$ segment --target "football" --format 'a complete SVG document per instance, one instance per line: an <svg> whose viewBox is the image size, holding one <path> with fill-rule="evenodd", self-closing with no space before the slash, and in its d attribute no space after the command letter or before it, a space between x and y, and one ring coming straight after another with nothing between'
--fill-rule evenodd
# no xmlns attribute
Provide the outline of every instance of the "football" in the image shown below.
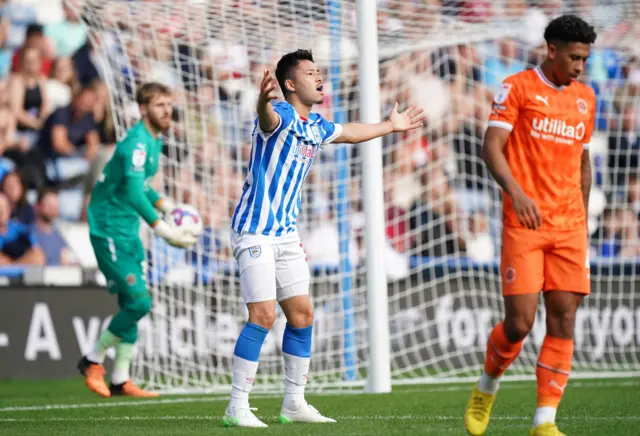
<svg viewBox="0 0 640 436"><path fill-rule="evenodd" d="M194 235L199 236L203 233L203 222L201 216L195 208L186 204L179 204L172 211L169 219L171 223L178 227L184 227L186 226L191 229Z"/></svg>

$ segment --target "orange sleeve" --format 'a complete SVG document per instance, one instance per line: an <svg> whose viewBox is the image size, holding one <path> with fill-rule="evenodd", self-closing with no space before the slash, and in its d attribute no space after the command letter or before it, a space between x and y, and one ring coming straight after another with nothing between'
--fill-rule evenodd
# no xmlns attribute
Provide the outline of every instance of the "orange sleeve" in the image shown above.
<svg viewBox="0 0 640 436"><path fill-rule="evenodd" d="M501 85L499 90L494 95L491 114L489 118L488 127L500 127L512 131L519 115L520 103L520 93L517 85L517 81L512 78L507 78Z"/></svg>

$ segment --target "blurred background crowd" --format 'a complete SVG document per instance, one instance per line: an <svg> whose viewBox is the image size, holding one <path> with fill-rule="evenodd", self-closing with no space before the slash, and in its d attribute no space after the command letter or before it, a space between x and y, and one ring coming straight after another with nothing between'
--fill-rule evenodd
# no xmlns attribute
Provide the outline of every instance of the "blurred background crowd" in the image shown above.
<svg viewBox="0 0 640 436"><path fill-rule="evenodd" d="M328 39L331 23L327 0L111 1L103 3L86 0L0 0L0 244L0 263L74 264L91 257L86 234L85 211L93 182L111 154L116 141L140 116L133 101L136 85L147 80L159 80L175 89L174 125L165 142L162 174L153 182L160 191L200 208L208 230L189 260L213 270L229 259L229 222L241 190L248 161L258 85L264 68L274 68L280 54L298 48L311 48L323 69L327 99L317 110L330 119L357 121L359 103L354 1L342 1L339 78L331 75L328 62L335 51ZM540 63L546 52L542 34L549 18L573 10L597 26L599 34L583 78L597 93L596 131L591 145L594 179L589 221L593 258L626 259L640 257L640 134L640 52L634 52L640 33L640 2L610 0L468 0L377 0L383 116L395 102L420 105L427 111L424 129L385 138L383 143L387 246L385 256L389 277L404 277L414 265L429 259L451 256L482 262L495 261L500 245L500 194L481 160L482 139L495 90L505 77ZM331 267L339 263L337 217L338 161L333 144L320 153L306 183L300 216L300 231L311 263ZM357 266L364 257L360 148L354 145L347 150L350 261Z"/></svg>

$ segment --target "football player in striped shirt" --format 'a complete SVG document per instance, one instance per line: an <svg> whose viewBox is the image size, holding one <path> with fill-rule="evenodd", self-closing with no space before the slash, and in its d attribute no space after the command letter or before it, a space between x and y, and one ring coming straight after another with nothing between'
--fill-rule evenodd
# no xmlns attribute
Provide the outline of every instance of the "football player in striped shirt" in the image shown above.
<svg viewBox="0 0 640 436"><path fill-rule="evenodd" d="M422 126L422 110L412 107L399 114L397 102L386 121L376 124L336 124L312 112L313 105L323 103L323 79L310 51L298 50L282 57L278 63L275 74L286 101L271 104L277 97L275 83L269 71L265 69L257 106L258 117L255 122L248 172L241 197L232 218L231 238L234 256L239 264L241 290L250 316L236 343L233 358L233 374L231 398L223 420L224 426L268 427L250 411L248 397L257 372L261 347L276 318L276 303L280 304L287 320L282 345L285 376L285 394L278 421L282 423L301 422L331 423L336 421L323 416L305 400L304 391L310 364L313 316L309 293L309 269L296 226L301 197L301 188L314 160L322 145L332 143L360 143L395 132L402 132Z"/></svg>

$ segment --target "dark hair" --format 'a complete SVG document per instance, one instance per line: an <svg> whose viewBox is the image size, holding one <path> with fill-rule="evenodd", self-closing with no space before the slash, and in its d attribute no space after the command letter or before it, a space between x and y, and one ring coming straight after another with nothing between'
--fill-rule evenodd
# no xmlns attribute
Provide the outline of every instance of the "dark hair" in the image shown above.
<svg viewBox="0 0 640 436"><path fill-rule="evenodd" d="M26 29L25 39L27 39L34 36L43 36L44 34L43 26L39 24L29 24Z"/></svg>
<svg viewBox="0 0 640 436"><path fill-rule="evenodd" d="M553 42L593 44L595 42L597 35L593 27L585 21L579 17L574 15L563 15L552 20L545 29L544 38L547 43Z"/></svg>
<svg viewBox="0 0 640 436"><path fill-rule="evenodd" d="M139 105L145 105L150 103L153 98L159 95L171 96L172 94L171 89L167 86L157 82L149 82L140 86L136 93L136 100Z"/></svg>
<svg viewBox="0 0 640 436"><path fill-rule="evenodd" d="M311 50L298 49L294 52L286 53L278 62L275 74L281 89L285 97L289 91L285 88L285 82L292 78L293 71L301 61L306 60L314 62Z"/></svg>
<svg viewBox="0 0 640 436"><path fill-rule="evenodd" d="M49 195L57 195L57 190L53 188L49 187L44 187L38 191L37 200L37 204L41 204L44 199Z"/></svg>
<svg viewBox="0 0 640 436"><path fill-rule="evenodd" d="M5 189L5 185L7 181L10 176L15 175L18 179L22 187L22 194L15 205L19 206L23 206L28 203L26 198L27 190L25 185L24 178L23 174L17 170L13 170L8 172L4 175L0 184L0 189L6 196Z"/></svg>

